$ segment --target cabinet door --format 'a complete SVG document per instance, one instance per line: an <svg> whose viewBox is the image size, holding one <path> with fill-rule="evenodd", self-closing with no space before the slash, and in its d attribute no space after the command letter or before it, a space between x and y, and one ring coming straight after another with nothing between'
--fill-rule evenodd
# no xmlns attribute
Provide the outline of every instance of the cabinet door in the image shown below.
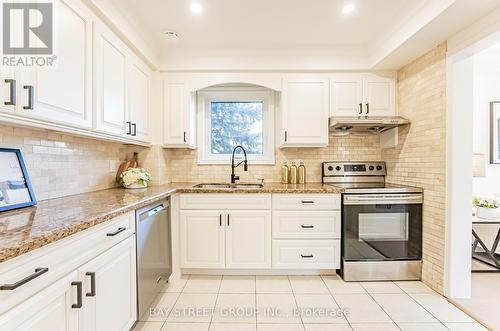
<svg viewBox="0 0 500 331"><path fill-rule="evenodd" d="M78 330L78 312L81 308L72 308L72 305L77 304L77 298L76 287L71 285L72 281L77 281L77 273L76 271L61 279L17 306L0 316L0 330L5 331L17 330L48 331L69 331Z"/></svg>
<svg viewBox="0 0 500 331"><path fill-rule="evenodd" d="M18 100L20 113L25 116L62 124L86 128L92 128L92 22L93 16L89 9L79 1L71 0L57 0L53 2L55 17L53 24L54 34L54 55L58 57L53 67L46 67L35 69L27 68L20 70L19 89L19 96ZM33 102L30 108L30 97Z"/></svg>
<svg viewBox="0 0 500 331"><path fill-rule="evenodd" d="M126 123L127 88L126 83L128 50L122 41L110 30L101 23L96 23L94 37L95 86L95 126L97 130L107 133L119 135L126 135L131 133L131 124Z"/></svg>
<svg viewBox="0 0 500 331"><path fill-rule="evenodd" d="M289 79L284 81L282 96L282 142L281 147L317 147L326 146L328 142L329 87L328 79Z"/></svg>
<svg viewBox="0 0 500 331"><path fill-rule="evenodd" d="M355 75L335 75L330 81L330 116L360 116L364 110L362 105L363 101L363 80L361 76Z"/></svg>
<svg viewBox="0 0 500 331"><path fill-rule="evenodd" d="M187 83L183 82L164 81L164 144L169 147L196 148L195 120L196 104L196 95L189 92Z"/></svg>
<svg viewBox="0 0 500 331"><path fill-rule="evenodd" d="M271 268L271 211L228 211L226 215L226 268Z"/></svg>
<svg viewBox="0 0 500 331"><path fill-rule="evenodd" d="M18 83L17 79L16 81L15 71L13 68L5 67L0 68L0 112L12 113L16 110L17 96L17 91L16 87Z"/></svg>
<svg viewBox="0 0 500 331"><path fill-rule="evenodd" d="M132 138L138 140L146 142L150 142L150 114L151 88L152 74L149 68L133 55L129 62L128 84L129 98L128 103L129 117L132 124Z"/></svg>
<svg viewBox="0 0 500 331"><path fill-rule="evenodd" d="M381 77L374 75L368 75L363 79L364 109L364 114L370 116L391 116L395 115L395 82L393 79Z"/></svg>
<svg viewBox="0 0 500 331"><path fill-rule="evenodd" d="M80 280L84 282L84 299L83 310L79 320L80 330L105 330L128 331L136 321L137 309L136 278L135 236L130 237L87 263L78 270ZM92 279L94 279L94 289L92 285Z"/></svg>
<svg viewBox="0 0 500 331"><path fill-rule="evenodd" d="M180 215L181 229L180 227L181 239L181 267L186 268L225 268L224 239L224 228L225 224L224 220L225 216L223 212L215 211L199 210L201 211L181 211Z"/></svg>

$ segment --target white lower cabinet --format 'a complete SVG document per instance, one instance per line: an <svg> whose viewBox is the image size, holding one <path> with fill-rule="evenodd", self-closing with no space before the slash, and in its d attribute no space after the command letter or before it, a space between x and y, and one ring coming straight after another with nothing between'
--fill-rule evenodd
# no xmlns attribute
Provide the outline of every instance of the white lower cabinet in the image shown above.
<svg viewBox="0 0 500 331"><path fill-rule="evenodd" d="M180 230L181 236L180 240L181 244L181 265L185 268L224 268L225 264L224 249L224 228L222 222L223 213L218 211L211 211L197 210L195 211L181 211L180 216L180 222L181 226Z"/></svg>
<svg viewBox="0 0 500 331"><path fill-rule="evenodd" d="M134 237L130 237L81 267L78 272L79 278L83 283L83 293L84 297L79 330L93 331L98 330L105 330L128 331L136 321L137 300L136 293L135 242Z"/></svg>
<svg viewBox="0 0 500 331"><path fill-rule="evenodd" d="M226 268L236 269L237 268L245 268L266 269L271 267L271 211L228 211L226 216L227 220L226 227Z"/></svg>
<svg viewBox="0 0 500 331"><path fill-rule="evenodd" d="M271 211L235 211L192 210L194 211L181 211L180 215L181 227L181 256L183 268L229 268L233 269L248 268L270 268L271 264Z"/></svg>
<svg viewBox="0 0 500 331"><path fill-rule="evenodd" d="M282 269L336 269L340 268L340 240L273 240L273 268Z"/></svg>
<svg viewBox="0 0 500 331"><path fill-rule="evenodd" d="M260 270L271 269L338 269L340 264L341 213L340 208L340 195L329 194L184 194L180 196L180 242L181 268L192 269L256 269Z"/></svg>
<svg viewBox="0 0 500 331"><path fill-rule="evenodd" d="M69 331L78 330L78 317L79 309L72 306L77 304L77 292L76 285L72 285L77 279L77 272L74 271L12 309L0 316L0 330L7 331L14 330L53 331Z"/></svg>
<svg viewBox="0 0 500 331"><path fill-rule="evenodd" d="M130 212L64 239L0 264L0 285L8 285L15 288L0 290L0 296L4 301L0 300L0 330L5 331L74 331L108 331L129 331L135 322L137 315L136 262L135 237L133 233L134 213ZM28 279L33 270L33 263L47 270L38 276ZM18 283L23 279L28 280L22 284ZM7 275L7 279L2 279L3 275Z"/></svg>

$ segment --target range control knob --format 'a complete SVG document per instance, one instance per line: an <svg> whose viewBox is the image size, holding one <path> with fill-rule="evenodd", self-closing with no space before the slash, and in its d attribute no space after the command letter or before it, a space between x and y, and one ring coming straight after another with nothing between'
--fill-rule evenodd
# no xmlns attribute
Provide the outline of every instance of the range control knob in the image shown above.
<svg viewBox="0 0 500 331"><path fill-rule="evenodd" d="M375 168L379 171L383 170L382 169L382 166L379 165Z"/></svg>
<svg viewBox="0 0 500 331"><path fill-rule="evenodd" d="M336 166L336 168L335 168L338 172L339 170L340 172L341 168L340 166Z"/></svg>
<svg viewBox="0 0 500 331"><path fill-rule="evenodd" d="M328 168L328 171L333 171L333 166L328 166L327 170Z"/></svg>
<svg viewBox="0 0 500 331"><path fill-rule="evenodd" d="M372 171L375 169L374 166L369 166L369 170Z"/></svg>

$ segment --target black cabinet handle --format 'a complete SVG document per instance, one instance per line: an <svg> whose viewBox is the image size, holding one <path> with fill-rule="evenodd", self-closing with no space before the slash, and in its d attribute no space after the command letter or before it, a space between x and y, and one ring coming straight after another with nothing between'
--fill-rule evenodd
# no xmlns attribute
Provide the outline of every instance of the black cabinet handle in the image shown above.
<svg viewBox="0 0 500 331"><path fill-rule="evenodd" d="M358 114L361 115L362 113L362 103L359 103L359 110Z"/></svg>
<svg viewBox="0 0 500 331"><path fill-rule="evenodd" d="M304 258L313 258L314 257L313 254L305 255L301 254L301 257Z"/></svg>
<svg viewBox="0 0 500 331"><path fill-rule="evenodd" d="M366 109L367 107L366 114L367 115L368 115L370 110L369 109L369 103L366 103Z"/></svg>
<svg viewBox="0 0 500 331"><path fill-rule="evenodd" d="M86 293L86 296L90 297L94 297L96 294L95 274L95 273L96 272L86 272L85 276L90 276L91 284L91 291L88 293Z"/></svg>
<svg viewBox="0 0 500 331"><path fill-rule="evenodd" d="M23 87L23 88L28 90L28 104L27 106L23 106L23 109L28 110L33 110L34 108L34 86L28 85L24 86Z"/></svg>
<svg viewBox="0 0 500 331"><path fill-rule="evenodd" d="M314 228L314 225L301 225L301 228L306 229L310 229Z"/></svg>
<svg viewBox="0 0 500 331"><path fill-rule="evenodd" d="M130 135L135 136L137 135L137 127L136 123L132 123L131 125L133 130L132 129L132 134Z"/></svg>
<svg viewBox="0 0 500 331"><path fill-rule="evenodd" d="M82 282L80 281L75 281L71 283L72 286L76 286L77 290L77 302L76 304L72 304L71 308L81 308L83 299L82 298Z"/></svg>
<svg viewBox="0 0 500 331"><path fill-rule="evenodd" d="M229 228L230 224L230 216L228 212L227 217L227 225Z"/></svg>
<svg viewBox="0 0 500 331"><path fill-rule="evenodd" d="M315 202L311 200L302 200L301 203L304 204L314 204Z"/></svg>
<svg viewBox="0 0 500 331"><path fill-rule="evenodd" d="M221 227L222 225L222 214L220 214L219 217L219 223Z"/></svg>
<svg viewBox="0 0 500 331"><path fill-rule="evenodd" d="M7 284L0 286L0 290L14 290L19 287L23 285L40 276L45 273L50 269L47 268L36 268L34 273L22 279L15 283L11 284Z"/></svg>
<svg viewBox="0 0 500 331"><path fill-rule="evenodd" d="M4 102L5 105L16 105L16 80L12 79L5 79L4 82L10 84L9 93L9 101Z"/></svg>
<svg viewBox="0 0 500 331"><path fill-rule="evenodd" d="M183 141L186 142L187 142L187 132L184 131L183 134Z"/></svg>
<svg viewBox="0 0 500 331"><path fill-rule="evenodd" d="M109 233L106 234L106 235L111 237L116 235L126 230L126 228L125 227L122 227L118 228L115 232Z"/></svg>
<svg viewBox="0 0 500 331"><path fill-rule="evenodd" d="M126 134L129 135L130 135L132 131L131 130L131 122L129 121L126 122L127 128L127 130Z"/></svg>
<svg viewBox="0 0 500 331"><path fill-rule="evenodd" d="M284 139L286 143L287 141L287 131L285 131L284 134Z"/></svg>

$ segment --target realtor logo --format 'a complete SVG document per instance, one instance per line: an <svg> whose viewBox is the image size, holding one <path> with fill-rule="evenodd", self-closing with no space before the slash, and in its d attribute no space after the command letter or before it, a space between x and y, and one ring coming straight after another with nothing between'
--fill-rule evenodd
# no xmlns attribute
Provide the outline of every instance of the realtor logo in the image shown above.
<svg viewBox="0 0 500 331"><path fill-rule="evenodd" d="M42 55L52 54L53 50L53 3L3 3L3 55Z"/></svg>

